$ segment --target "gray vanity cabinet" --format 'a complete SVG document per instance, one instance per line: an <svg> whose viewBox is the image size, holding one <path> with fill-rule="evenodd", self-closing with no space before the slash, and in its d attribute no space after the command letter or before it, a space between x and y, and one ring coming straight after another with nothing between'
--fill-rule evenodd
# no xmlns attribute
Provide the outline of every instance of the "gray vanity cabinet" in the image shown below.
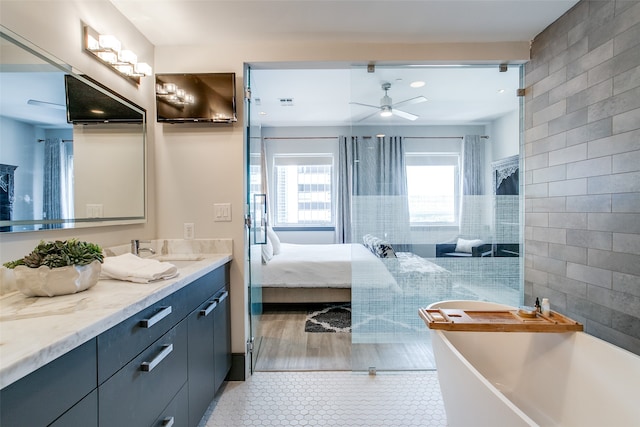
<svg viewBox="0 0 640 427"><path fill-rule="evenodd" d="M202 276L173 293L0 391L0 426L5 427L159 427L163 426L184 427L197 425L228 372L231 359L228 297L229 285L229 263Z"/></svg>
<svg viewBox="0 0 640 427"><path fill-rule="evenodd" d="M213 399L217 390L226 376L229 370L231 354L230 347L227 343L230 339L228 315L229 317L228 284L225 277L214 278L213 285L218 288L209 298L188 316L189 343L189 426L196 427ZM222 356L222 352L228 352Z"/></svg>
<svg viewBox="0 0 640 427"><path fill-rule="evenodd" d="M51 424L68 413L67 420L73 420L75 415L81 412L84 417L83 426L97 426L97 407L91 403L95 401L95 394L89 395L97 388L96 373L96 340L92 339L0 391L0 426L5 427L40 427L52 425L59 427L73 426L74 424L61 419L55 424ZM75 404L80 404L86 396L87 400L76 409Z"/></svg>

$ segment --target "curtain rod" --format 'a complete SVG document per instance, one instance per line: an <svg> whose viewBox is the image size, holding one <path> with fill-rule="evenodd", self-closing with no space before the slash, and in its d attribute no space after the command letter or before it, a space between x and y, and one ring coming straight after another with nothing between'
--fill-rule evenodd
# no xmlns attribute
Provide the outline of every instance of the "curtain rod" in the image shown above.
<svg viewBox="0 0 640 427"><path fill-rule="evenodd" d="M63 139L60 141L65 142L73 142L73 139ZM38 139L37 141L38 143L47 141L44 139Z"/></svg>
<svg viewBox="0 0 640 427"><path fill-rule="evenodd" d="M440 136L442 137L434 136L421 136L423 137L417 136L406 136L405 139L464 139L464 137L462 136ZM489 136L483 135L479 138L485 139L489 139Z"/></svg>
<svg viewBox="0 0 640 427"><path fill-rule="evenodd" d="M295 140L316 139L336 139L340 137L336 136L323 136L321 137L265 137L262 139L267 140L290 140L295 139Z"/></svg>

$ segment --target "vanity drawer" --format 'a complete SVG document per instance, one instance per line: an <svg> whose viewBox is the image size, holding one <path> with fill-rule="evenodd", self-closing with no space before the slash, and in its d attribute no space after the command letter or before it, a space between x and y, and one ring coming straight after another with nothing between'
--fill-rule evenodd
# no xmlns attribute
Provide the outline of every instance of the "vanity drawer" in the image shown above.
<svg viewBox="0 0 640 427"><path fill-rule="evenodd" d="M172 294L99 335L97 339L98 363L98 384L102 383L114 374L121 368L128 363L142 351L159 338L186 316L181 311L185 309L181 306L178 294Z"/></svg>
<svg viewBox="0 0 640 427"><path fill-rule="evenodd" d="M164 409L160 415L150 427L188 427L188 414L189 394L187 385L184 385L168 406Z"/></svg>
<svg viewBox="0 0 640 427"><path fill-rule="evenodd" d="M153 423L187 381L187 322L181 322L169 331L104 383L99 386L99 426L133 427L149 426Z"/></svg>

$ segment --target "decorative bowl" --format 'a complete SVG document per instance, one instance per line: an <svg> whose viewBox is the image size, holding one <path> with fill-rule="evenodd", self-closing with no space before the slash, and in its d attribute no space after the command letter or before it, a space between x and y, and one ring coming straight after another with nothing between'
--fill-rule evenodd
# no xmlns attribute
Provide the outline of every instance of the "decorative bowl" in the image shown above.
<svg viewBox="0 0 640 427"><path fill-rule="evenodd" d="M89 264L80 266L76 265L54 268L53 269L46 266L41 266L37 268L32 268L24 266L18 266L14 268L16 284L19 291L28 296L54 296L71 294L86 290L95 285L99 278L101 270L101 264L97 259Z"/></svg>

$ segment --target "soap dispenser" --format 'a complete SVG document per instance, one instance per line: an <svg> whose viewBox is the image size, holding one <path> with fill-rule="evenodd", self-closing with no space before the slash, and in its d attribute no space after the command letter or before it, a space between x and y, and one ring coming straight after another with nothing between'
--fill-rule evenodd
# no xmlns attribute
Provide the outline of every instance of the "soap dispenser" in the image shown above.
<svg viewBox="0 0 640 427"><path fill-rule="evenodd" d="M550 315L550 304L548 298L543 298L542 300L541 307L541 311L543 315L548 316Z"/></svg>

